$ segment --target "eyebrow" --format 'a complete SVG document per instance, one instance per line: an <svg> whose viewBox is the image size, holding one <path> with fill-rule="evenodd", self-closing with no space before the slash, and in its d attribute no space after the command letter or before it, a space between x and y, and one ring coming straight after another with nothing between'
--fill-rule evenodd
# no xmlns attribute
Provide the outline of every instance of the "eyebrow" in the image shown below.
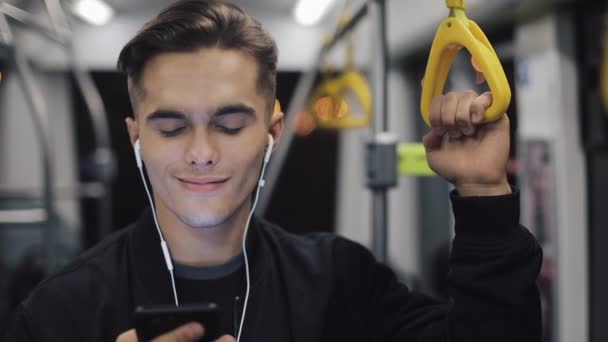
<svg viewBox="0 0 608 342"><path fill-rule="evenodd" d="M215 110L211 115L215 117L230 114L240 113L245 114L252 117L255 117L255 109L242 103L232 104L221 107Z"/></svg>
<svg viewBox="0 0 608 342"><path fill-rule="evenodd" d="M241 103L233 104L222 106L213 111L211 114L212 117L217 117L225 115L240 113L245 114L249 116L254 117L256 112L254 108ZM164 119L169 119L186 120L188 119L187 115L181 112L173 110L162 110L162 109L153 112L146 117L146 121L149 122Z"/></svg>
<svg viewBox="0 0 608 342"><path fill-rule="evenodd" d="M168 119L187 120L187 118L185 114L180 112L169 110L158 110L153 112L146 117L146 122L150 122L163 119Z"/></svg>

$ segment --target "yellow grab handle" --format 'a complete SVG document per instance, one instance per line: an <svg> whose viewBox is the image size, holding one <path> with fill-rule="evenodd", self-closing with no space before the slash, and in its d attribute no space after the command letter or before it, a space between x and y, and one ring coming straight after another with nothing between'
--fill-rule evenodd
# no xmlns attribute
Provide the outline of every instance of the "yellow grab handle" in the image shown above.
<svg viewBox="0 0 608 342"><path fill-rule="evenodd" d="M350 70L336 78L325 81L316 88L308 105L308 112L314 119L317 126L324 128L338 129L347 128L359 128L368 126L371 120L372 110L372 97L371 90L364 76L359 72L355 70ZM350 110L345 98L345 94L350 91L353 93L362 106L363 113L356 115Z"/></svg>
<svg viewBox="0 0 608 342"><path fill-rule="evenodd" d="M497 55L483 32L475 22L455 15L446 19L442 22L435 36L429 57L424 78L421 102L421 111L424 121L430 126L429 114L431 101L434 96L443 94L443 90L454 59L463 46L469 51L481 70L493 95L493 104L485 111L485 122L497 121L506 111L511 101L511 91L504 71Z"/></svg>

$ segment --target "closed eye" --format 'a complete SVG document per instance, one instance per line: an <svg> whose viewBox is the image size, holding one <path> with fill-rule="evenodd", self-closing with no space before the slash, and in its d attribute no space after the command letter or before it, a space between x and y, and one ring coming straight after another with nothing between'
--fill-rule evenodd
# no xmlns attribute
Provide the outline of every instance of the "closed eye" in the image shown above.
<svg viewBox="0 0 608 342"><path fill-rule="evenodd" d="M170 118L163 118L161 119L157 119L150 122L150 126L164 136L174 136L180 133L185 130L188 126L187 120Z"/></svg>
<svg viewBox="0 0 608 342"><path fill-rule="evenodd" d="M239 133L242 129L242 127L234 128L227 127L219 125L215 125L216 128L224 133L231 135L235 135Z"/></svg>
<svg viewBox="0 0 608 342"><path fill-rule="evenodd" d="M160 134L166 137L170 137L175 136L179 134L187 128L186 126L182 126L172 129L159 129Z"/></svg>
<svg viewBox="0 0 608 342"><path fill-rule="evenodd" d="M235 134L239 133L242 129L252 122L252 116L247 113L233 112L235 113L228 113L214 116L212 120L212 125L216 128L225 133L230 134Z"/></svg>
<svg viewBox="0 0 608 342"><path fill-rule="evenodd" d="M175 136L179 134L187 128L189 124L189 121L186 116L182 113L176 111L168 110L158 110L151 113L146 117L146 121L150 126L152 128L158 131L162 136L169 137Z"/></svg>

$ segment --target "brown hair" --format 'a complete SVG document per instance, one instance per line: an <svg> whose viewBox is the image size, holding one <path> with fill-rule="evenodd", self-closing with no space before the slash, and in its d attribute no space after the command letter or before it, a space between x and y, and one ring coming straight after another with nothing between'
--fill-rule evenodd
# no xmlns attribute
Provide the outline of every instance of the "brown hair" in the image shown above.
<svg viewBox="0 0 608 342"><path fill-rule="evenodd" d="M118 69L122 72L126 73L133 87L129 87L132 104L135 107L133 92L144 92L141 83L141 77L146 64L150 59L162 53L175 52L192 52L201 48L212 47L239 50L251 56L258 62L258 75L257 86L268 98L269 112L274 102L276 87L276 78L277 50L275 41L262 27L260 23L236 5L218 0L182 0L171 5L144 26L125 46L120 53L117 64Z"/></svg>

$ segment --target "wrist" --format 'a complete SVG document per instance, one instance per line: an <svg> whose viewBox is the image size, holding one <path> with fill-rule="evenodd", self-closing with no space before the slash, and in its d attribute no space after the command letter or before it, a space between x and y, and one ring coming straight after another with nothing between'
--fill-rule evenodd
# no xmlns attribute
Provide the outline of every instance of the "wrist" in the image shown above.
<svg viewBox="0 0 608 342"><path fill-rule="evenodd" d="M498 196L511 194L512 190L506 178L504 181L497 184L465 184L457 185L456 189L459 195L463 197L484 196Z"/></svg>

